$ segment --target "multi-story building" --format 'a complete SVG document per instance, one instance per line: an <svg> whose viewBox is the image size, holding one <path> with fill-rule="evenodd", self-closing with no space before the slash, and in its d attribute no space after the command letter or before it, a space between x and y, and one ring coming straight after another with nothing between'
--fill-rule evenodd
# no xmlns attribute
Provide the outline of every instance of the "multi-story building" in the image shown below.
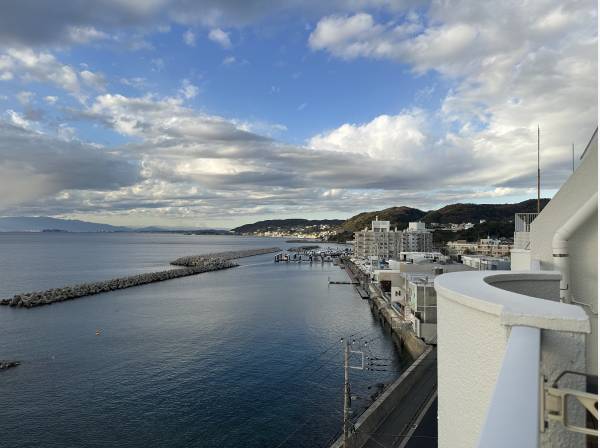
<svg viewBox="0 0 600 448"><path fill-rule="evenodd" d="M578 167L538 216L516 216L515 227L518 244L511 254L513 271L477 271L445 274L436 277L434 284L437 292L438 430L438 447L576 447L597 446L598 428L597 364L598 360L598 165L596 130L582 157Z"/></svg>
<svg viewBox="0 0 600 448"><path fill-rule="evenodd" d="M393 257L397 251L398 241L400 233L397 229L391 230L389 221L379 221L377 216L371 224L371 229L365 229L354 234L354 244L353 248L355 256L364 258L377 257L377 259L387 259Z"/></svg>
<svg viewBox="0 0 600 448"><path fill-rule="evenodd" d="M510 256L512 245L497 239L485 238L486 239L481 239L476 243L467 242L466 240L462 240L450 241L447 243L447 247L450 253L455 255L470 254L486 255L493 257L505 257Z"/></svg>
<svg viewBox="0 0 600 448"><path fill-rule="evenodd" d="M431 252L433 247L433 239L431 231L427 230L424 222L411 222L406 230L400 233L400 239L397 253L402 252Z"/></svg>
<svg viewBox="0 0 600 448"><path fill-rule="evenodd" d="M378 259L388 259L396 257L401 252L427 252L432 250L432 236L430 231L425 228L425 224L420 222L415 222L409 223L409 227L405 231L391 230L389 221L379 221L377 216L376 220L371 222L371 229L366 229L354 233L354 256L365 258L375 257Z"/></svg>

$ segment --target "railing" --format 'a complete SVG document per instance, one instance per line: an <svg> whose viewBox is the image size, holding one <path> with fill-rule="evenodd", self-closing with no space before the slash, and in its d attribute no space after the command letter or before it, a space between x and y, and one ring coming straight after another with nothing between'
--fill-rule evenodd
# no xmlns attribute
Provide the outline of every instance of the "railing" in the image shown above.
<svg viewBox="0 0 600 448"><path fill-rule="evenodd" d="M502 365L485 422L479 440L478 447L484 448L525 447L538 447L539 434L540 354L540 329L531 327L515 326L511 330Z"/></svg>
<svg viewBox="0 0 600 448"><path fill-rule="evenodd" d="M514 249L529 249L530 243L530 230L531 224L538 215L537 213L516 213L515 216Z"/></svg>
<svg viewBox="0 0 600 448"><path fill-rule="evenodd" d="M530 232L530 225L538 215L538 213L516 213L514 222L515 226L515 232Z"/></svg>
<svg viewBox="0 0 600 448"><path fill-rule="evenodd" d="M545 432L540 432L541 373L553 380L564 370L585 370L585 335L591 331L590 318L581 307L556 301L560 274L555 272L512 272L466 271L445 274L435 277L435 287L437 292L439 349L438 368L438 426L440 447L527 447L548 446L550 440L569 441L576 437L567 426L557 424L558 419L580 426L580 412L564 417L555 411L559 406L547 399L546 416L552 411L556 418ZM579 385L564 382L563 386L581 390ZM587 409L591 408L588 399L583 405ZM575 393L568 390L570 401ZM560 446L582 446L565 443Z"/></svg>

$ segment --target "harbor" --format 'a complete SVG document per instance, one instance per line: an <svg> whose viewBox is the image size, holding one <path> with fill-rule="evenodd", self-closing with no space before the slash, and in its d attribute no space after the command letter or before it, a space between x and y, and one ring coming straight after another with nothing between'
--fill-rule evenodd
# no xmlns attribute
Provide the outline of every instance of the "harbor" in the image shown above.
<svg viewBox="0 0 600 448"><path fill-rule="evenodd" d="M350 251L347 248L343 249L329 247L323 248L317 245L312 245L308 246L302 246L289 248L284 252L275 256L274 261L276 262L291 263L330 263L339 264L340 257L348 255Z"/></svg>
<svg viewBox="0 0 600 448"><path fill-rule="evenodd" d="M343 356L339 339L345 332L357 333L370 342L376 356L389 358L389 371L354 372L354 393L364 398L353 403L357 414L367 408L383 386L392 384L409 361L399 357L391 339L369 310L368 304L353 293L355 285L328 285L328 279L346 281L346 273L333 263L273 263L274 252L234 261L244 266L104 293L86 300L72 300L69 304L23 309L0 306L0 327L5 336L0 343L1 359L21 361L21 365L1 372L5 402L3 409L4 439L14 441L15 448L27 448L20 440L23 417L38 422L28 432L28 440L37 446L62 446L67 436L78 447L91 437L107 446L192 446L199 443L207 447L326 447L340 427ZM283 244L281 240L194 236L112 235L95 235L96 251L109 247L115 254L110 261L127 274L124 256L133 250L141 254L152 253L148 267L165 258L175 260L189 253L222 253L219 247L240 251L262 245L272 247ZM54 247L53 241L72 242L89 246L89 239L81 235L48 234L26 238L32 250L39 251L39 241L47 241L47 249ZM101 272L106 259L90 258L89 266ZM52 413L45 397L58 392L64 397L52 405ZM59 272L64 263L56 267L48 257L45 269L50 273ZM191 247L189 241L205 242L206 249ZM27 283L43 291L44 284L27 279ZM105 432L107 425L116 425L120 430ZM67 423L76 420L81 422L76 428ZM23 252L29 248L19 237ZM64 252L64 261L70 260L71 253ZM53 251L45 250L42 256L47 258ZM55 282L69 284L60 277ZM243 410L232 415L231 409Z"/></svg>

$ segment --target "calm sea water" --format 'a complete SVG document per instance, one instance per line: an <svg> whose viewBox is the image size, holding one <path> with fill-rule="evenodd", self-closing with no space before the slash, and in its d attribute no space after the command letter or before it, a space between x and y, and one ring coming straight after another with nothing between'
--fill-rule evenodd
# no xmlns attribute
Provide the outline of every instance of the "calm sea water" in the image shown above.
<svg viewBox="0 0 600 448"><path fill-rule="evenodd" d="M353 407L357 414L368 405L378 384L393 382L402 366L389 339L372 316L367 303L361 300L349 285L328 285L328 278L345 280L345 272L331 264L275 264L271 255L242 259L238 268L167 281L28 310L0 307L0 359L19 359L23 365L0 373L0 446L13 447L309 447L326 446L341 428L343 370L340 337L352 333L354 338L367 343L369 353L389 360L385 372L352 371ZM0 298L16 293L164 268L170 260L179 256L262 246L292 247L281 239L143 234L0 234Z"/></svg>

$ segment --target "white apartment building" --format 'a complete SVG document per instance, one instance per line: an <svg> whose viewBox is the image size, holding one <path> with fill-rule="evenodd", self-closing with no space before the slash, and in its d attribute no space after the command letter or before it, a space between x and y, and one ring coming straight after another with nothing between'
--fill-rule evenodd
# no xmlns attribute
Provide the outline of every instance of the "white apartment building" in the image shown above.
<svg viewBox="0 0 600 448"><path fill-rule="evenodd" d="M510 270L510 260L505 258L493 257L482 255L462 255L461 260L463 264L472 268L476 270Z"/></svg>
<svg viewBox="0 0 600 448"><path fill-rule="evenodd" d="M466 253L485 255L493 257L503 257L510 256L510 252L512 248L511 244L504 243L500 240L489 238L485 238L476 243L471 243L464 240L449 241L446 245L450 253L460 255Z"/></svg>
<svg viewBox="0 0 600 448"><path fill-rule="evenodd" d="M371 229L365 229L354 233L354 256L364 258L375 257L378 259L387 259L395 257L401 252L405 251L416 252L426 252L432 250L433 241L431 232L425 228L425 224L420 222L411 222L406 230L400 232L396 228L391 230L389 221L379 221L377 216L376 220L371 222Z"/></svg>
<svg viewBox="0 0 600 448"><path fill-rule="evenodd" d="M512 251L512 271L477 271L445 274L436 277L438 333L438 444L439 448L462 447L576 447L597 446L598 258L598 191L597 129L583 154L579 166L537 217L515 217L515 230L519 246Z"/></svg>

